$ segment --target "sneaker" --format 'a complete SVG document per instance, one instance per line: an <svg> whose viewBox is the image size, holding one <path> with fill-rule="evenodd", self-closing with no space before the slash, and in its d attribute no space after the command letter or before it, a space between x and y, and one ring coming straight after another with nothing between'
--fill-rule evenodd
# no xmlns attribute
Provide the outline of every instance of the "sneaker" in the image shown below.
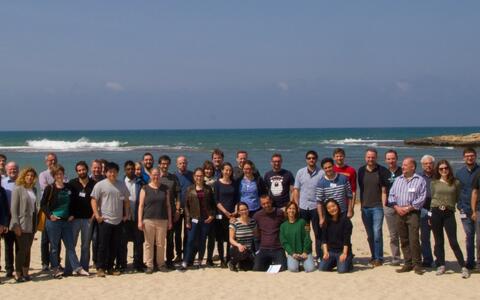
<svg viewBox="0 0 480 300"><path fill-rule="evenodd" d="M182 262L179 268L179 271L186 271L187 269L187 264L186 262Z"/></svg>
<svg viewBox="0 0 480 300"><path fill-rule="evenodd" d="M470 277L470 273L468 269L466 267L462 267L461 274L463 279L466 279Z"/></svg>
<svg viewBox="0 0 480 300"><path fill-rule="evenodd" d="M90 274L81 267L79 267L76 271L75 269L75 273L80 276L90 276Z"/></svg>
<svg viewBox="0 0 480 300"><path fill-rule="evenodd" d="M401 262L400 260L392 260L391 265L392 266L400 266Z"/></svg>
<svg viewBox="0 0 480 300"><path fill-rule="evenodd" d="M53 269L52 272L52 277L56 279L62 279L63 277L63 271L60 270L60 268L56 268L58 269Z"/></svg>
<svg viewBox="0 0 480 300"><path fill-rule="evenodd" d="M425 270L420 266L418 265L414 267L414 270L415 274L419 275L423 275L425 272Z"/></svg>
<svg viewBox="0 0 480 300"><path fill-rule="evenodd" d="M373 267L379 267L383 265L383 262L379 260L375 260L371 263Z"/></svg>
<svg viewBox="0 0 480 300"><path fill-rule="evenodd" d="M443 275L446 271L446 269L444 265L440 266L437 268L436 275Z"/></svg>
<svg viewBox="0 0 480 300"><path fill-rule="evenodd" d="M49 266L46 264L42 264L42 269L40 269L44 272L50 271L49 270Z"/></svg>
<svg viewBox="0 0 480 300"><path fill-rule="evenodd" d="M97 277L101 277L102 278L106 277L105 272L103 269L98 269L96 275Z"/></svg>
<svg viewBox="0 0 480 300"><path fill-rule="evenodd" d="M396 270L397 273L404 273L409 272L413 270L413 266L409 265L405 265L401 268Z"/></svg>

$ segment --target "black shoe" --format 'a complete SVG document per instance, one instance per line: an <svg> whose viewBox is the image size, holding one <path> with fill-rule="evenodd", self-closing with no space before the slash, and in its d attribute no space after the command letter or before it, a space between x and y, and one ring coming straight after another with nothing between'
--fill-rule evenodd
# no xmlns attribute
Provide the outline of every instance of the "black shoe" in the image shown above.
<svg viewBox="0 0 480 300"><path fill-rule="evenodd" d="M146 272L144 271L146 270L142 267L136 267L135 270L135 272L140 273Z"/></svg>
<svg viewBox="0 0 480 300"><path fill-rule="evenodd" d="M16 284L17 283L21 283L26 282L23 276L22 277L16 278L15 279Z"/></svg>
<svg viewBox="0 0 480 300"><path fill-rule="evenodd" d="M432 267L432 262L428 263L430 262L423 262L421 265L422 267L427 268L432 268L433 266Z"/></svg>
<svg viewBox="0 0 480 300"><path fill-rule="evenodd" d="M412 271L414 269L412 265L405 265L401 268L396 270L397 273L404 273Z"/></svg>
<svg viewBox="0 0 480 300"><path fill-rule="evenodd" d="M175 270L175 267L173 263L168 263L170 264L166 264L166 268L170 270Z"/></svg>
<svg viewBox="0 0 480 300"><path fill-rule="evenodd" d="M206 262L206 266L209 267L214 267L215 266L213 262L213 260L207 260Z"/></svg>
<svg viewBox="0 0 480 300"><path fill-rule="evenodd" d="M49 266L46 264L42 264L42 271L45 272L49 271Z"/></svg>
<svg viewBox="0 0 480 300"><path fill-rule="evenodd" d="M153 268L147 268L145 272L145 274L149 274L147 275L153 274Z"/></svg>
<svg viewBox="0 0 480 300"><path fill-rule="evenodd" d="M423 275L425 272L425 270L420 266L418 265L414 267L414 270L415 274L419 275Z"/></svg>
<svg viewBox="0 0 480 300"><path fill-rule="evenodd" d="M6 278L13 278L14 276L13 277L13 272L7 272L6 274Z"/></svg>
<svg viewBox="0 0 480 300"><path fill-rule="evenodd" d="M32 276L26 275L24 276L23 277L24 281L26 281L27 282L32 280L31 277Z"/></svg>
<svg viewBox="0 0 480 300"><path fill-rule="evenodd" d="M220 267L223 269L228 268L228 265L226 261L222 260L220 264Z"/></svg>
<svg viewBox="0 0 480 300"><path fill-rule="evenodd" d="M238 272L238 270L236 266L230 261L229 263L228 261L228 268L231 270L229 271Z"/></svg>

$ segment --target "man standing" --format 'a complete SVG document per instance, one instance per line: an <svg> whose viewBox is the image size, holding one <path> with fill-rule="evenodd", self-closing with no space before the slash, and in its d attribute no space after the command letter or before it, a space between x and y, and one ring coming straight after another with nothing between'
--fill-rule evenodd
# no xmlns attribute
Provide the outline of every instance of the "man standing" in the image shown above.
<svg viewBox="0 0 480 300"><path fill-rule="evenodd" d="M91 232L92 256L92 260L95 267L97 262L98 244L98 225L96 219L93 217L90 228L91 228ZM103 168L103 163L101 159L96 159L92 161L91 166L91 173L90 178L96 183L104 179L105 179L105 177L102 172Z"/></svg>
<svg viewBox="0 0 480 300"><path fill-rule="evenodd" d="M91 204L93 212L98 223L98 241L99 245L97 261L97 277L105 277L105 271L110 275L121 275L118 270L113 271L113 264L120 245L121 225L121 221L126 221L129 217L130 210L129 201L130 194L124 182L117 180L119 168L116 163L110 162L106 164L106 179L99 182L94 186L91 196Z"/></svg>
<svg viewBox="0 0 480 300"><path fill-rule="evenodd" d="M89 268L90 258L91 227L93 216L93 212L91 206L91 194L95 184L95 181L88 176L88 164L84 161L78 161L74 167L78 177L69 181L69 186L71 190L71 207L70 205L71 214L74 218L72 224L74 243L74 247L76 247L79 235L81 238L81 247L80 264L84 270L88 272ZM65 273L70 274L72 271L71 266L67 255L66 262L66 268Z"/></svg>
<svg viewBox="0 0 480 300"><path fill-rule="evenodd" d="M0 177L2 178L6 176L6 163L7 159L6 155L2 154L0 154Z"/></svg>
<svg viewBox="0 0 480 300"><path fill-rule="evenodd" d="M150 153L148 152L143 155L143 164L142 175L144 182L148 183L150 180L150 173L153 167L154 159L153 155Z"/></svg>
<svg viewBox="0 0 480 300"><path fill-rule="evenodd" d="M133 241L133 263L134 269L138 272L144 272L143 253L144 233L138 229L138 214L139 196L142 186L146 184L143 180L143 178L137 178L135 175L135 163L129 160L124 163L124 171L125 175L124 182L129 192L129 204L130 210L129 215L129 219L122 223L122 230L120 250L118 254L118 260L119 260L117 268L123 272L127 267L128 241Z"/></svg>
<svg viewBox="0 0 480 300"><path fill-rule="evenodd" d="M333 198L339 204L341 211L341 215L351 218L353 215L352 193L349 181L348 181L347 177L341 174L337 174L334 170L334 163L333 159L328 157L323 159L320 163L325 174L320 180L316 189L316 194L317 208L320 219L320 223L324 225L325 219L323 205L328 199Z"/></svg>
<svg viewBox="0 0 480 300"><path fill-rule="evenodd" d="M102 173L102 162L100 159L96 159L92 161L91 166L91 173L90 177L96 182L98 182L104 179L105 179L105 177Z"/></svg>
<svg viewBox="0 0 480 300"><path fill-rule="evenodd" d="M217 180L218 179L222 176L221 170L221 167L224 161L224 152L217 148L213 150L211 155L213 166L214 164L214 176Z"/></svg>
<svg viewBox="0 0 480 300"><path fill-rule="evenodd" d="M366 150L365 155L366 164L358 170L358 178L360 190L360 199L361 205L362 221L365 227L367 234L369 246L371 253L371 259L370 263L374 268L382 265L384 260L383 253L383 224L384 212L383 207L387 202L387 195L386 191L387 187L388 170L377 163L377 149L370 148Z"/></svg>
<svg viewBox="0 0 480 300"><path fill-rule="evenodd" d="M395 210L387 205L384 205L384 213L390 238L390 246L392 257L391 266L400 266L401 261L400 252L400 240L398 231L397 226L397 216ZM398 153L394 150L388 150L385 154L385 162L388 170L387 174L387 178L386 195L388 197L391 188L396 178L402 175L402 169L398 165Z"/></svg>
<svg viewBox="0 0 480 300"><path fill-rule="evenodd" d="M47 169L43 171L39 174L39 184L41 192L41 196L42 195L46 187L54 182L54 178L52 172L56 166L58 162L57 157L55 153L49 152L45 157L45 162ZM41 235L41 253L42 267L42 271L49 271L50 259L49 255L50 251L50 244L46 230L44 230ZM60 261L61 242L59 242L58 252L59 258L59 263Z"/></svg>
<svg viewBox="0 0 480 300"><path fill-rule="evenodd" d="M430 238L431 234L431 228L428 222L429 218L428 213L430 211L431 197L431 191L430 184L432 180L434 173L434 166L435 158L430 155L424 155L421 159L422 172L421 175L426 181L426 198L424 206L421 210L420 221L420 231L422 255L422 266L428 268L432 267L433 263L433 258L432 254Z"/></svg>
<svg viewBox="0 0 480 300"><path fill-rule="evenodd" d="M294 179L293 174L289 171L282 168L282 156L278 153L274 153L271 158L271 162L272 170L266 172L264 176L264 180L268 188L270 198L273 202L273 206L279 208L284 208L290 200L294 187Z"/></svg>
<svg viewBox="0 0 480 300"><path fill-rule="evenodd" d="M340 148L336 148L333 152L333 158L335 162L333 169L336 173L346 176L350 184L352 192L352 200L353 198L352 207L352 214L354 211L356 197L357 179L357 175L355 169L345 163L345 159L346 155L344 149Z"/></svg>
<svg viewBox="0 0 480 300"><path fill-rule="evenodd" d="M322 256L321 240L320 235L320 222L316 200L316 189L320 180L325 174L316 164L317 163L318 155L315 151L311 150L307 152L305 157L307 166L299 170L298 171L295 178L293 198L294 200L300 208L300 217L306 221L306 224L311 225L313 229L315 238L315 247L317 258L321 258Z"/></svg>
<svg viewBox="0 0 480 300"><path fill-rule="evenodd" d="M460 215L463 227L466 237L466 248L467 254L466 267L471 270L475 268L475 222L471 217L473 212L471 204L472 194L472 184L477 175L480 173L480 168L476 161L477 155L475 149L471 148L466 148L463 152L463 157L465 164L456 174L456 178L460 181L461 187L461 191L457 206L460 211Z"/></svg>
<svg viewBox="0 0 480 300"><path fill-rule="evenodd" d="M172 213L174 223L178 222L179 220L183 218L183 213L181 208L180 195L180 185L177 177L173 174L169 173L169 168L171 161L170 156L164 155L159 158L158 162L160 173L160 183L167 186L171 201ZM182 241L181 230L177 235L173 226L171 229L167 230L166 262L166 268L174 270L174 248L176 251L177 259L180 263L182 255Z"/></svg>
<svg viewBox="0 0 480 300"><path fill-rule="evenodd" d="M422 275L424 271L421 266L421 252L419 238L420 216L420 211L424 205L426 194L426 182L422 177L415 173L416 163L412 157L407 157L403 160L402 167L402 175L395 180L389 194L388 200L388 204L394 208L397 213L397 224L401 243L401 247L404 257L404 266L396 271L400 273L407 272L414 270L416 274Z"/></svg>
<svg viewBox="0 0 480 300"><path fill-rule="evenodd" d="M281 265L280 271L284 271L287 265L287 261L284 250L281 245L279 236L280 232L280 226L285 219L283 211L272 206L272 202L268 195L262 195L260 198L262 210L256 212L253 218L257 223L260 236L260 248L255 257L254 267L253 271L266 271L271 264L276 265Z"/></svg>
<svg viewBox="0 0 480 300"><path fill-rule="evenodd" d="M6 164L6 176L2 178L1 182L1 186L5 189L5 197L7 202L6 211L6 220L7 224L5 229L7 229L10 222L11 214L10 215L12 193L15 188L16 184L15 183L18 176L19 166L14 162L12 161ZM4 230L6 231L3 236L4 237L5 257L5 265L6 277L9 278L13 277L14 263L14 253L16 253L18 246L15 234L13 231Z"/></svg>
<svg viewBox="0 0 480 300"><path fill-rule="evenodd" d="M188 167L188 159L184 156L178 156L176 162L177 170L175 174L178 180L180 187L180 209L179 214L182 216L185 205L186 194L188 187L193 184L193 172L187 169ZM180 217L175 223L174 221L173 229L175 232L175 239L177 242L177 237L181 236L182 232L182 228L184 227L183 222L184 217ZM187 230L183 230L184 231L183 242L183 249L186 250L187 236ZM174 261L176 263L182 261L182 256L179 257L177 251L177 256Z"/></svg>

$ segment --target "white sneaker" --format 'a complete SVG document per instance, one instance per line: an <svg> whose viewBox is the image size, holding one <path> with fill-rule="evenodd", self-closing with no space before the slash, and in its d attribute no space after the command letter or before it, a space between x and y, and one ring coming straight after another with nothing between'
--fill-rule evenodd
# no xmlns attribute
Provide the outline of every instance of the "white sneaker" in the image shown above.
<svg viewBox="0 0 480 300"><path fill-rule="evenodd" d="M468 269L466 267L462 267L461 273L462 277L462 278L466 279L470 277L470 273Z"/></svg>
<svg viewBox="0 0 480 300"><path fill-rule="evenodd" d="M81 267L79 267L76 271L75 269L75 273L80 276L90 276L90 274Z"/></svg>
<svg viewBox="0 0 480 300"><path fill-rule="evenodd" d="M444 274L446 270L444 265L440 266L437 268L436 275L442 275Z"/></svg>

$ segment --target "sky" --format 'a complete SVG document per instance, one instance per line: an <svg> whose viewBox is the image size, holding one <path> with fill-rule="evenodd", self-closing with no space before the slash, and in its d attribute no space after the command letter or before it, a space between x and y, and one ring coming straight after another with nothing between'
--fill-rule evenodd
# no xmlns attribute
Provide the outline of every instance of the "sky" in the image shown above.
<svg viewBox="0 0 480 300"><path fill-rule="evenodd" d="M335 127L446 126L480 126L480 1L257 1L87 1L46 1L0 1L0 94L1 130L130 129L271 128Z"/></svg>

